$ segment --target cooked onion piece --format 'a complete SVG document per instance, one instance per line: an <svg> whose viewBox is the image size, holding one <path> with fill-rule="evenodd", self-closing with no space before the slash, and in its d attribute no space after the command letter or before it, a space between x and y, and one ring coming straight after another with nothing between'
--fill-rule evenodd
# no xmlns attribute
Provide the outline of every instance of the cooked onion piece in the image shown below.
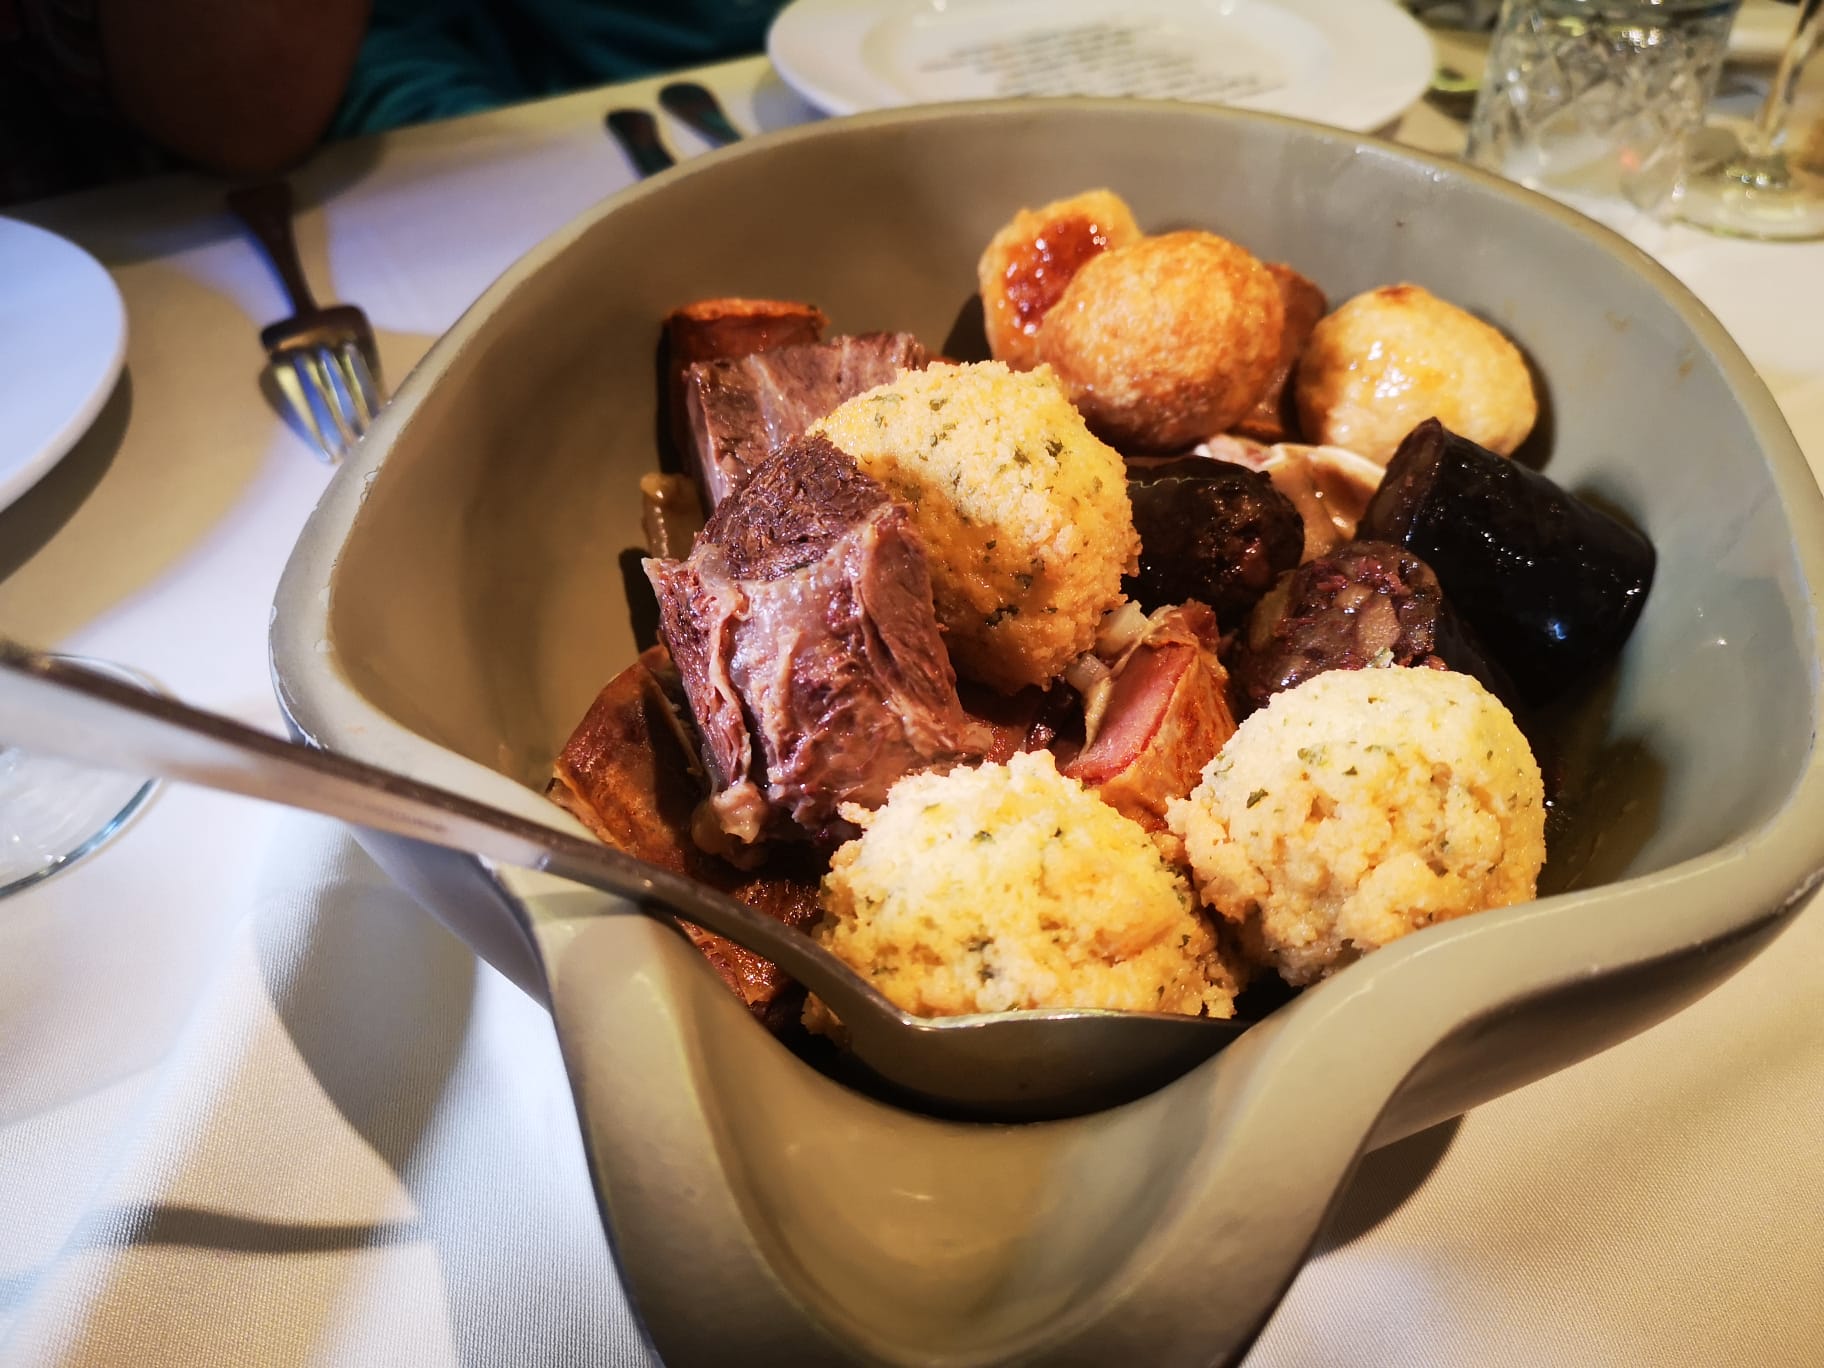
<svg viewBox="0 0 1824 1368"><path fill-rule="evenodd" d="M1286 443L1269 448L1255 467L1265 473L1275 486L1298 510L1305 527L1304 558L1308 560L1353 537L1358 522L1382 480L1384 467L1342 447L1317 447Z"/></svg>

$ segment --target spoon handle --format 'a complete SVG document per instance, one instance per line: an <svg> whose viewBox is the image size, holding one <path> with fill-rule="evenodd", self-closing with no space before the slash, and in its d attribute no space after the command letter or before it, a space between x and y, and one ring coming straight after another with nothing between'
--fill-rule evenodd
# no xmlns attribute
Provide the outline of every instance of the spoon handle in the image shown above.
<svg viewBox="0 0 1824 1368"><path fill-rule="evenodd" d="M741 136L712 92L698 82L672 82L661 89L658 96L661 107L683 122L715 147L727 146L740 140Z"/></svg>
<svg viewBox="0 0 1824 1368"><path fill-rule="evenodd" d="M613 110L605 116L605 126L629 158L640 178L657 174L675 165L675 160L660 138L656 121L649 112L639 109L624 108Z"/></svg>
<svg viewBox="0 0 1824 1368"><path fill-rule="evenodd" d="M99 767L161 776L309 811L505 864L539 870L625 898L646 915L683 917L771 960L834 1005L872 991L810 937L704 885L611 848L339 754L293 742L0 638L0 735L35 751Z"/></svg>

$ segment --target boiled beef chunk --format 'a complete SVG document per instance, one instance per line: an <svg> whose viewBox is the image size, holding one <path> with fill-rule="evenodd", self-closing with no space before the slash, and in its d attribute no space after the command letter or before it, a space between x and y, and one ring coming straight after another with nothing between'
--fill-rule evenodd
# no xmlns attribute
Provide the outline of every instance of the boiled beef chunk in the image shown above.
<svg viewBox="0 0 1824 1368"><path fill-rule="evenodd" d="M1227 676L1216 655L1217 627L1215 616L1203 603L1191 602L1154 613L1144 637L1121 662L1094 735L1063 765L1063 773L1097 790L1100 798L1149 830L1164 829L1167 802L1190 794L1203 769L1237 727L1226 698Z"/></svg>
<svg viewBox="0 0 1824 1368"><path fill-rule="evenodd" d="M908 772L981 757L993 743L992 734L964 714L934 613L925 551L906 510L826 439L813 436L794 441L763 462L714 512L688 559L644 562L659 603L661 636L676 661L701 741L713 793L697 831L737 852L773 837L805 837L826 845L855 834L837 810L845 802L877 807L894 781Z"/></svg>
<svg viewBox="0 0 1824 1368"><path fill-rule="evenodd" d="M628 854L710 885L789 925L805 928L820 915L817 899L819 869L812 861L772 861L764 873L746 873L699 850L688 838L691 816L702 794L692 742L681 720L682 696L677 674L664 648L655 646L609 682L600 693L557 757L548 794L604 842ZM744 1003L775 1030L794 1019L800 996L785 973L767 959L686 922L682 929Z"/></svg>
<svg viewBox="0 0 1824 1368"><path fill-rule="evenodd" d="M741 357L783 346L820 342L828 319L818 308L801 302L727 297L694 301L667 314L661 331L660 365L664 394L666 436L678 460L671 470L686 468L692 445L685 403L685 374L692 363Z"/></svg>
<svg viewBox="0 0 1824 1368"><path fill-rule="evenodd" d="M799 437L846 400L895 378L902 368L923 368L928 357L919 341L908 333L878 333L834 338L822 343L781 346L739 358L698 362L686 368L684 399L691 457L706 506L714 508L775 450Z"/></svg>
<svg viewBox="0 0 1824 1368"><path fill-rule="evenodd" d="M682 368L699 361L740 357L788 345L819 342L828 318L812 304L790 301L728 297L696 301L670 312L664 321L664 341L671 360Z"/></svg>

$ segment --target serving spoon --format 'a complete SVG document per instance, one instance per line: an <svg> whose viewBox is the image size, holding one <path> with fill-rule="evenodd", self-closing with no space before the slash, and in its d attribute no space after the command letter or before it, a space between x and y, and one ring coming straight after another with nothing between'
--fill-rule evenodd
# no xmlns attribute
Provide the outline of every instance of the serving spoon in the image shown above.
<svg viewBox="0 0 1824 1368"><path fill-rule="evenodd" d="M363 827L479 856L487 863L537 870L620 897L630 909L659 919L684 918L770 960L824 1001L846 1028L848 1051L891 1097L941 1115L1009 1121L1066 1117L1115 1105L1148 1093L1215 1054L1245 1029L1246 1023L1178 1015L1090 1010L1029 1011L926 1019L904 1012L814 938L705 885L614 849L360 761L272 735L55 657L0 639L0 735L79 763L164 777L323 814ZM531 944L538 942L523 907L509 899ZM559 987L547 974L547 991L555 1009Z"/></svg>

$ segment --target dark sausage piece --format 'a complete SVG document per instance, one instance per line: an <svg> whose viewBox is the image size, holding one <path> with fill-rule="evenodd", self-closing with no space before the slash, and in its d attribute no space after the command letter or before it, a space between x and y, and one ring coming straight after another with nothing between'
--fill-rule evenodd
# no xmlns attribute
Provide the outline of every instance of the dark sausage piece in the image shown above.
<svg viewBox="0 0 1824 1368"><path fill-rule="evenodd" d="M1432 566L1462 618L1531 704L1557 696L1618 654L1641 611L1652 581L1656 557L1651 543L1638 532L1565 491L1544 476L1451 433L1434 419L1421 424L1403 441L1359 526L1359 534L1400 543Z"/></svg>
<svg viewBox="0 0 1824 1368"><path fill-rule="evenodd" d="M1500 698L1509 693L1506 683L1483 659L1472 638L1451 613L1437 576L1423 561L1398 546L1382 542L1349 542L1285 575L1256 608L1233 657L1233 688L1241 708L1259 707L1273 695L1329 670L1363 668L1376 664L1451 668L1476 676Z"/></svg>
<svg viewBox="0 0 1824 1368"><path fill-rule="evenodd" d="M1189 458L1147 468L1130 467L1129 490L1142 547L1139 573L1125 582L1124 590L1146 610L1197 600L1212 608L1224 630L1238 625L1282 571L1296 565L1303 555L1304 531L1300 512L1263 474L1223 461Z"/></svg>

